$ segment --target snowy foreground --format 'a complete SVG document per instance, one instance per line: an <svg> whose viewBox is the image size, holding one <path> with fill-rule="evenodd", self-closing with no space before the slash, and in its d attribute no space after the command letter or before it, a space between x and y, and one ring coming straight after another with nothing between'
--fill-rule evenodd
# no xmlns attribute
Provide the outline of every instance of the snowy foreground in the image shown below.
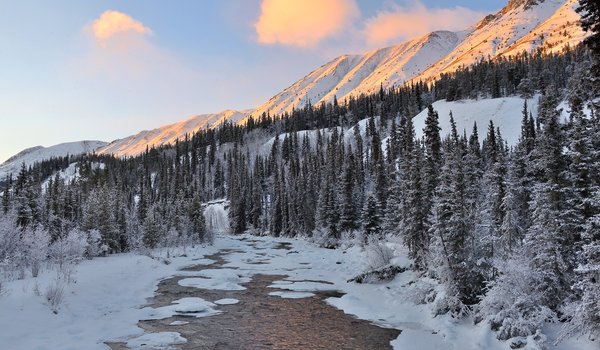
<svg viewBox="0 0 600 350"><path fill-rule="evenodd" d="M415 305L415 299L424 284L436 285L433 281L420 281L414 284L415 276L410 270L388 283L366 285L346 282L367 268L367 259L362 249L353 247L343 250L326 250L306 241L248 237L245 241L238 237L217 237L215 246L187 248L183 257L183 249L154 251L152 256L124 254L84 261L74 268L70 282L64 286L64 299L54 314L46 299L46 290L56 282L56 271L45 271L39 277L5 283L3 287L8 290L0 299L0 348L5 349L107 349L105 341L126 342L128 347L134 349L165 349L187 341L176 332L145 334L136 325L138 320L163 318L183 313L205 318L220 313L219 305L236 304L236 299L222 299L212 303L199 298L183 298L172 305L155 309L144 306L148 298L152 297L159 281L172 276L190 277L179 281L181 285L222 290L237 290L256 273L290 275L285 281L275 281L272 296L292 299L312 296L311 291L335 288L346 294L340 298L328 298L328 303L348 313L382 326L400 329L403 333L391 343L395 349L510 349L510 342L499 342L486 324L474 326L471 320L458 321L448 316L433 317L429 305ZM213 262L203 257L225 249L234 250L224 257L228 262L223 270L208 270L192 272L179 271L182 267ZM594 349L596 345L581 339L570 339L555 347L550 345L552 349L579 350ZM393 263L402 266L409 266L399 245L388 244L396 248ZM276 249L280 242L291 242L291 249ZM334 286L308 282L294 281L316 280L332 282ZM558 326L545 330L552 335L558 333ZM526 348L536 349L531 340ZM256 247L265 248L258 253ZM554 342L551 335L547 343Z"/></svg>

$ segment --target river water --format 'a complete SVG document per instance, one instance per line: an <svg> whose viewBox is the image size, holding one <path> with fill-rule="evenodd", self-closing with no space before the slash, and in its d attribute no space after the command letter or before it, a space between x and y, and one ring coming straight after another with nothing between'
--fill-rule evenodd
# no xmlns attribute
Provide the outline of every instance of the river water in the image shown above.
<svg viewBox="0 0 600 350"><path fill-rule="evenodd" d="M274 289L267 287L275 281L285 279L286 275L274 275L254 274L249 283L244 283L245 290L237 291L210 290L182 286L177 283L186 277L173 277L160 282L155 296L149 302L149 306L156 308L168 305L179 299L189 297L198 297L211 302L221 299L230 298L239 300L238 304L217 306L222 314L199 318L179 315L157 320L141 320L137 325L148 332L177 332L187 339L187 343L170 347L176 349L307 349L363 349L368 350L391 349L390 342L398 337L400 330L382 328L367 321L357 319L329 305L324 301L329 297L340 297L342 294L335 290L324 290L316 292L311 297L296 299L288 299L268 295ZM188 272L212 269L221 269L225 262L224 258L232 251L222 251L214 255L206 257L216 261L211 266L199 265L184 269ZM124 343L106 343L114 350L128 349ZM187 324L172 326L173 321L183 321ZM284 244L279 249L289 249ZM312 282L329 283L324 281L309 281Z"/></svg>

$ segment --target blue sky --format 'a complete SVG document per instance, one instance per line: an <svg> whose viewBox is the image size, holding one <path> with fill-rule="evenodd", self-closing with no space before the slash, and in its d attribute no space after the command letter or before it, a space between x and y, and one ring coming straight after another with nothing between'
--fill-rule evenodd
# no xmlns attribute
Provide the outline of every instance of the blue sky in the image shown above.
<svg viewBox="0 0 600 350"><path fill-rule="evenodd" d="M483 15L500 9L506 1L372 0L192 0L168 1L143 0L117 1L66 1L0 0L0 162L26 147L89 139L111 140L140 131L184 119L192 115L230 109L251 108L263 102L313 69L342 53L357 53L374 48L394 44L432 30L466 28Z"/></svg>

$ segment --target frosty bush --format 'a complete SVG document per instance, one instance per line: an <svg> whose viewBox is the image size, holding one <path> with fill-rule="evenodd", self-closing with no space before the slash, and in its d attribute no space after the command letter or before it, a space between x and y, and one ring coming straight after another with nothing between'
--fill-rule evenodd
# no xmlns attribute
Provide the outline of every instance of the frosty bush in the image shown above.
<svg viewBox="0 0 600 350"><path fill-rule="evenodd" d="M426 278L422 278L417 280L411 284L409 289L406 292L406 298L416 304L424 304L431 303L436 300L437 293L434 285L430 280Z"/></svg>
<svg viewBox="0 0 600 350"><path fill-rule="evenodd" d="M48 231L38 228L34 230L27 227L22 234L22 239L23 247L25 250L26 259L31 271L33 277L37 277L43 264L48 259L48 249L50 238Z"/></svg>
<svg viewBox="0 0 600 350"><path fill-rule="evenodd" d="M59 307L62 303L64 299L64 289L65 285L63 281L58 277L46 290L45 296L48 302L50 307L54 313L57 313Z"/></svg>
<svg viewBox="0 0 600 350"><path fill-rule="evenodd" d="M0 282L0 298L8 294L8 290L6 290L3 286L3 284L1 280Z"/></svg>
<svg viewBox="0 0 600 350"><path fill-rule="evenodd" d="M354 246L362 245L364 241L364 233L360 230L347 230L341 232L340 245L342 249Z"/></svg>
<svg viewBox="0 0 600 350"><path fill-rule="evenodd" d="M488 292L482 300L479 307L479 318L487 319L490 323L493 330L497 331L497 339L504 340L514 337L525 337L535 334L539 331L544 323L555 319L555 314L543 304L544 296L534 288L542 281L542 276L532 269L527 269L528 261L516 253L513 258L500 266L500 274L496 280L490 283Z"/></svg>
<svg viewBox="0 0 600 350"><path fill-rule="evenodd" d="M379 237L373 236L369 236L368 243L365 247L367 258L367 263L371 269L375 269L389 265L391 260L394 256L393 250L387 246L385 242Z"/></svg>
<svg viewBox="0 0 600 350"><path fill-rule="evenodd" d="M12 220L7 216L5 217L0 217L0 268L5 275L5 277L14 278L15 273L20 278L24 277L26 262L20 237L20 231Z"/></svg>
<svg viewBox="0 0 600 350"><path fill-rule="evenodd" d="M458 291L454 290L448 290L446 285L442 292L437 293L436 297L433 304L432 311L434 316L449 314L454 317L459 318L466 316L469 312L468 308L463 304L458 295Z"/></svg>
<svg viewBox="0 0 600 350"><path fill-rule="evenodd" d="M87 239L87 235L78 229L72 229L67 236L58 238L50 247L50 255L53 261L57 263L61 269L67 264L76 263L84 256L88 244Z"/></svg>
<svg viewBox="0 0 600 350"><path fill-rule="evenodd" d="M311 241L321 247L328 248L334 248L338 247L339 241L330 235L326 229L322 228L316 228L312 233Z"/></svg>
<svg viewBox="0 0 600 350"><path fill-rule="evenodd" d="M88 259L92 259L94 257L105 255L108 251L109 247L102 242L102 237L100 232L95 229L91 229L93 230L88 231L86 236L86 240L87 244L85 251L85 255Z"/></svg>

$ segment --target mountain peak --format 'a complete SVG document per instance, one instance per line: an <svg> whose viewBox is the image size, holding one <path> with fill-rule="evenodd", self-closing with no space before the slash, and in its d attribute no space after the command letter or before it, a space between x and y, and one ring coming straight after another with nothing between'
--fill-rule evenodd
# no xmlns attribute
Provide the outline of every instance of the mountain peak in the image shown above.
<svg viewBox="0 0 600 350"><path fill-rule="evenodd" d="M519 7L522 6L526 9L538 4L538 3L542 3L545 1L543 0L510 0L505 8L507 10L511 10Z"/></svg>

